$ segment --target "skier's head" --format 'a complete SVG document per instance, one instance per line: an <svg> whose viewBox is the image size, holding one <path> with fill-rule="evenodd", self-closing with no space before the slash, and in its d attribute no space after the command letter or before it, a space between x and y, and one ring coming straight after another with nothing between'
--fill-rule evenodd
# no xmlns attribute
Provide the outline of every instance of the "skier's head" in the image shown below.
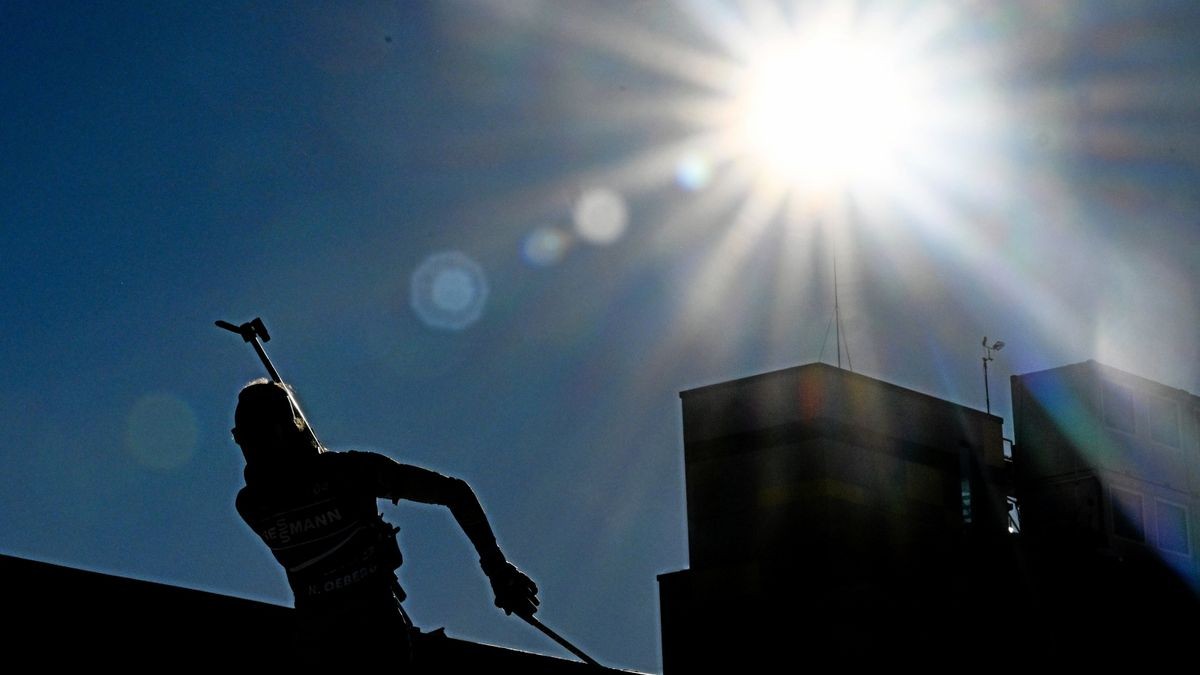
<svg viewBox="0 0 1200 675"><path fill-rule="evenodd" d="M302 418L295 409L288 391L280 384L261 378L250 383L240 391L234 417L236 426L232 429L234 439L241 448L248 463L274 459L284 459L318 450Z"/></svg>

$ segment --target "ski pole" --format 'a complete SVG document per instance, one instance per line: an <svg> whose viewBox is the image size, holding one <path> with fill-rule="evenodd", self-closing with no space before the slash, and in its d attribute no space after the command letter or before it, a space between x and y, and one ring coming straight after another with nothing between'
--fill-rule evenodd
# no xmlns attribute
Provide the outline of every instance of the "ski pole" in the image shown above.
<svg viewBox="0 0 1200 675"><path fill-rule="evenodd" d="M519 617L542 632L546 635L591 666L601 667L599 663L590 657L577 647L543 624L532 615L518 614Z"/></svg>
<svg viewBox="0 0 1200 675"><path fill-rule="evenodd" d="M261 319L257 317L251 321L238 325L220 320L215 321L215 326L240 335L247 342L251 344L265 367L270 378L274 382L283 386L292 407L303 422L311 438L320 452L324 452L324 447L320 443L297 401L271 362L264 349L262 343L270 340L270 336Z"/></svg>

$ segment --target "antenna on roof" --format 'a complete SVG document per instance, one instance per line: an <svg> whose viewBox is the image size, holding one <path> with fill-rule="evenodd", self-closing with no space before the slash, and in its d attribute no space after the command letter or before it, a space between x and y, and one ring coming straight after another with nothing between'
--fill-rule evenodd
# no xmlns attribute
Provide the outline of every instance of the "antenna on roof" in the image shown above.
<svg viewBox="0 0 1200 675"><path fill-rule="evenodd" d="M849 370L853 372L853 368L849 350L848 340L842 335L843 325L840 317L839 282L837 270L837 254L835 241L832 252L833 276L834 314L827 325L818 360L823 362L823 356L830 330L836 324L835 340L837 344L837 368L842 369L842 349L845 345L847 365Z"/></svg>
<svg viewBox="0 0 1200 675"><path fill-rule="evenodd" d="M1006 345L1003 341L998 340L989 346L988 343L988 338L984 336L981 344L986 352L982 358L985 386L986 411L990 414L990 391L988 381L988 363L993 360L993 353L1002 349Z"/></svg>
<svg viewBox="0 0 1200 675"><path fill-rule="evenodd" d="M837 256L835 250L833 254L834 299L835 301L835 315L838 367L840 369L842 365L841 357L843 341L842 330L842 323L840 317L840 310L838 289L839 289L837 270ZM853 371L852 363L850 357L848 342L845 342L847 363L849 370Z"/></svg>

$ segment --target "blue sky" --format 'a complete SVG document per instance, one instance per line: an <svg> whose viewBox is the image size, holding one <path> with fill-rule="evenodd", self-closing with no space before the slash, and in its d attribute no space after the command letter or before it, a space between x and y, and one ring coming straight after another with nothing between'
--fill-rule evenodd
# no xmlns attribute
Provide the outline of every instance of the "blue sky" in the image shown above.
<svg viewBox="0 0 1200 675"><path fill-rule="evenodd" d="M688 566L678 391L815 360L834 362L832 260L836 253L846 355L855 371L982 409L981 336L1008 342L991 366L992 411L1008 418L1007 376L1092 359L1196 393L1200 386L1200 51L1200 7L1188 2L863 2L852 5L862 23L900 32L931 75L922 96L942 104L904 150L906 171L870 185L851 184L833 196L762 188L774 179L723 124L743 61L758 37L817 25L828 3L686 1L593 3L516 1L428 3L0 3L0 278L3 282L0 411L7 470L0 477L0 552L283 604L291 601L282 573L232 509L243 464L228 434L237 388L263 373L250 348L212 323L263 317L274 339L266 346L328 447L370 449L469 480L481 498L507 554L542 586L543 620L606 665L659 671L657 575ZM427 506L383 507L401 529L410 611L419 625L486 642L559 654L545 638L496 610L470 547L447 513ZM431 259L452 262L419 285L414 275ZM414 309L413 287L438 317Z"/></svg>

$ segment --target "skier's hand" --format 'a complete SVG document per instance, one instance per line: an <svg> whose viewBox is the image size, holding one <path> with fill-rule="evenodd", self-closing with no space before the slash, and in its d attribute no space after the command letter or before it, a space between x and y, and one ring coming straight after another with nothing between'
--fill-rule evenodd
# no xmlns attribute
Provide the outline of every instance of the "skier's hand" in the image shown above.
<svg viewBox="0 0 1200 675"><path fill-rule="evenodd" d="M519 616L531 616L538 610L537 585L526 575L509 562L503 561L484 566L484 571L489 578L495 597L495 605L509 614L515 613Z"/></svg>

